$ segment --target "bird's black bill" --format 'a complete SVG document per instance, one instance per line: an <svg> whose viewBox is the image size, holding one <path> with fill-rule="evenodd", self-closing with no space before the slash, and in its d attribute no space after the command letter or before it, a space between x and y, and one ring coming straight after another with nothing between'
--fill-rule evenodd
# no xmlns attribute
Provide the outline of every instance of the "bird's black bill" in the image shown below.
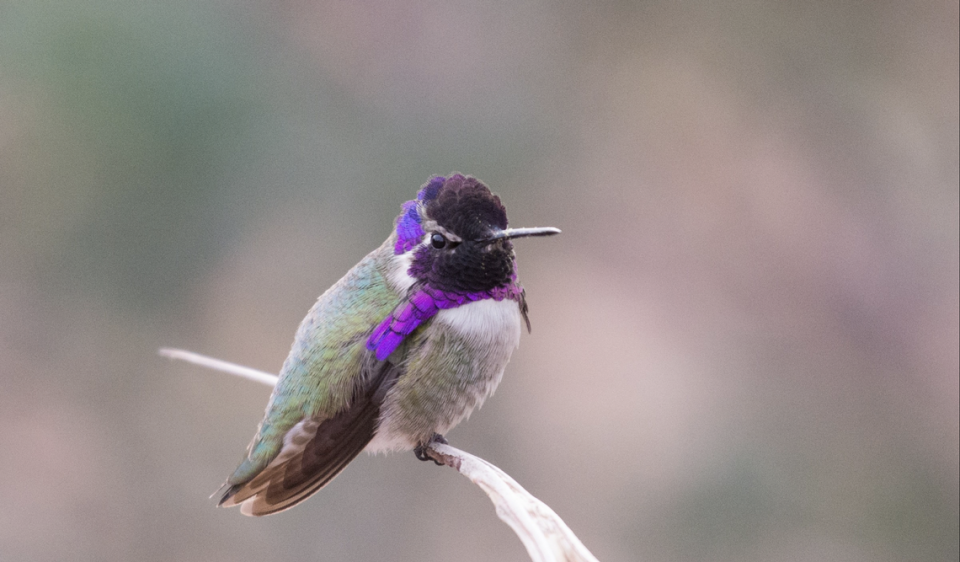
<svg viewBox="0 0 960 562"><path fill-rule="evenodd" d="M500 239L510 239L523 237L542 236L549 236L558 234L562 231L553 227L535 227L533 228L512 228L499 231L486 240L488 242Z"/></svg>

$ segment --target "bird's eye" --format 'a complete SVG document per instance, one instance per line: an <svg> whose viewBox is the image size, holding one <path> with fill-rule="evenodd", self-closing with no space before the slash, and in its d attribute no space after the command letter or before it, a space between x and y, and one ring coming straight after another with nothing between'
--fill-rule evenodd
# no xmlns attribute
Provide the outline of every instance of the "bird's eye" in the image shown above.
<svg viewBox="0 0 960 562"><path fill-rule="evenodd" d="M433 247L437 249L441 249L445 247L447 242L446 238L442 234L434 233L431 238L431 243Z"/></svg>

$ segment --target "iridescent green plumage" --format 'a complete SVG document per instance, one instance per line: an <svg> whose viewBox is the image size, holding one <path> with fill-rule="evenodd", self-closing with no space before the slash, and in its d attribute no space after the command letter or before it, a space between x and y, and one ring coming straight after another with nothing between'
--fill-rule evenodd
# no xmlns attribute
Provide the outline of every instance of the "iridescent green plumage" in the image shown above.
<svg viewBox="0 0 960 562"><path fill-rule="evenodd" d="M330 417L348 406L356 385L363 356L368 353L365 346L370 329L399 304L401 296L390 288L386 280L388 261L392 244L389 239L382 246L364 258L339 281L322 294L301 323L289 355L282 367L279 380L271 396L264 418L248 452L248 456L227 482L233 485L245 482L261 471L280 452L286 432L305 417Z"/></svg>

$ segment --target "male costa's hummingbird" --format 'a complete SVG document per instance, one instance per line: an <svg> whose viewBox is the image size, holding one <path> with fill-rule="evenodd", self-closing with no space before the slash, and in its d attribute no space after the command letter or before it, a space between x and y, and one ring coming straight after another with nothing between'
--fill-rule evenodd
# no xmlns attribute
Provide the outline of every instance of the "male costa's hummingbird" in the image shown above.
<svg viewBox="0 0 960 562"><path fill-rule="evenodd" d="M428 460L424 449L471 413L495 390L520 336L522 319L530 330L524 291L518 282L512 238L559 234L556 228L509 228L505 208L498 197L476 178L455 174L448 177L434 177L421 187L416 199L405 202L388 239L321 295L302 322L246 458L227 480L219 506L240 506L244 515L262 516L288 509L325 487L361 451L415 450L419 459Z"/></svg>

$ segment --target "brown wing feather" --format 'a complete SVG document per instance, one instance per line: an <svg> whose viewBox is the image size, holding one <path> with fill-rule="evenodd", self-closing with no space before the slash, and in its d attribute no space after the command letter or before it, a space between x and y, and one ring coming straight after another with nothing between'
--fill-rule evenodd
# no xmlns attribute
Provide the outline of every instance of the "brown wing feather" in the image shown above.
<svg viewBox="0 0 960 562"><path fill-rule="evenodd" d="M379 372L365 388L356 390L351 405L334 416L324 419L311 418L303 420L287 437L282 451L267 467L248 482L228 487L218 505L225 507L240 505L242 514L257 516L273 514L296 505L321 489L346 467L366 446L375 435L383 396L399 374L399 370L387 361L378 364Z"/></svg>

